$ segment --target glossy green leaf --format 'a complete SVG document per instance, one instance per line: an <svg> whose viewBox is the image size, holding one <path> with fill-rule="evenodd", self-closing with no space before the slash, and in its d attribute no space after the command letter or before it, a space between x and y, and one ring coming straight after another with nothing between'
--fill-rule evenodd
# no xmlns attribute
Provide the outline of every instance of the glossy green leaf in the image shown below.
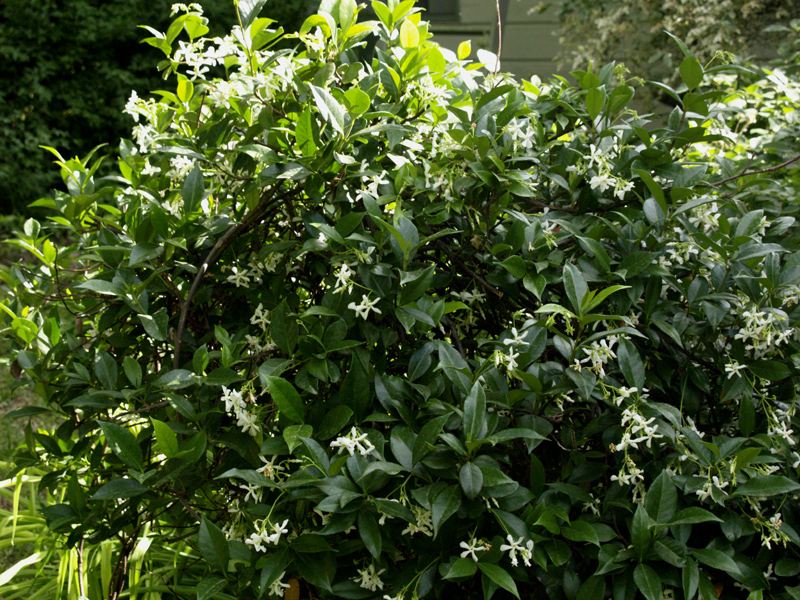
<svg viewBox="0 0 800 600"><path fill-rule="evenodd" d="M109 447L114 453L118 457L127 465L142 472L144 463L141 449L135 436L127 429L113 423L98 421Z"/></svg>
<svg viewBox="0 0 800 600"><path fill-rule="evenodd" d="M292 384L280 377L268 376L264 378L266 385L272 398L281 414L290 420L296 423L304 423L304 406L303 401L299 394Z"/></svg>

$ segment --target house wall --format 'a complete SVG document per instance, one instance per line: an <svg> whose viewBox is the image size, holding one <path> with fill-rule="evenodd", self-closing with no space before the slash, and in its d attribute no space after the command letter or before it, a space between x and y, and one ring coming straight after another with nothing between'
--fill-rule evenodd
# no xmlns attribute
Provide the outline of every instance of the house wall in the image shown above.
<svg viewBox="0 0 800 600"><path fill-rule="evenodd" d="M548 9L542 13L529 11L538 0L509 0L503 32L503 46L501 54L502 71L511 72L521 78L529 79L534 74L545 80L554 73L564 74L563 70L559 71L555 58L560 50L557 34L558 28L557 6L564 0L552 0ZM433 39L443 46L455 50L460 42L471 38L473 50L480 48L496 51L495 39L497 16L495 0L460 0L460 18L458 23L432 23Z"/></svg>

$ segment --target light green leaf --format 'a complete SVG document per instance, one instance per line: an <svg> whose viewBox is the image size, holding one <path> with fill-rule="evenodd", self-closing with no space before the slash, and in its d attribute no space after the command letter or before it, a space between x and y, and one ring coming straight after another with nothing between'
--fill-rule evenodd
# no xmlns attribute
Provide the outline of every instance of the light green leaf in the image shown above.
<svg viewBox="0 0 800 600"><path fill-rule="evenodd" d="M173 430L164 422L151 418L158 445L161 451L167 458L171 458L178 454L179 450L179 446L177 436Z"/></svg>
<svg viewBox="0 0 800 600"><path fill-rule="evenodd" d="M317 143L314 135L313 122L313 117L309 106L307 105L298 119L295 131L295 140L304 157L311 157L317 152Z"/></svg>
<svg viewBox="0 0 800 600"><path fill-rule="evenodd" d="M344 109L332 95L328 90L314 85L308 85L315 99L317 106L325 120L340 134L344 134L345 120L346 113Z"/></svg>
<svg viewBox="0 0 800 600"><path fill-rule="evenodd" d="M690 91L697 87L702 82L704 73L699 61L693 57L686 57L681 63L679 69L681 78L689 90Z"/></svg>

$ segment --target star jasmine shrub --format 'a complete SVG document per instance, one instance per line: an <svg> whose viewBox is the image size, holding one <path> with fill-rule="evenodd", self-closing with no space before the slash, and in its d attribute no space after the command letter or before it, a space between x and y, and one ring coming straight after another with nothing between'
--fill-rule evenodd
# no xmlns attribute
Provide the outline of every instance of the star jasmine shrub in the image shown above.
<svg viewBox="0 0 800 600"><path fill-rule="evenodd" d="M29 424L10 477L36 481L54 500L38 509L48 529L35 560L61 570L61 576L31 582L43 597L202 599L332 598L394 600L465 598L754 600L800 598L800 503L797 392L800 362L800 230L796 221L800 175L797 62L772 69L704 66L684 48L679 87L659 86L674 99L674 112L654 122L629 110L634 81L614 63L544 82L495 73L495 56L471 57L467 42L455 54L438 47L415 0L371 2L372 22L353 0L324 0L296 35L282 35L264 1L238 0L239 25L225 38L211 40L199 5L176 5L173 25L144 40L163 52L164 88L130 96L132 141L121 141L115 173L101 177L93 157L57 159L67 190L35 203L49 218L28 221L13 243L29 251L31 259L2 270L2 330L21 379L44 398L46 407L16 410L21 420L45 410L61 421L52 432ZM3 574L0 596L13 597Z"/></svg>

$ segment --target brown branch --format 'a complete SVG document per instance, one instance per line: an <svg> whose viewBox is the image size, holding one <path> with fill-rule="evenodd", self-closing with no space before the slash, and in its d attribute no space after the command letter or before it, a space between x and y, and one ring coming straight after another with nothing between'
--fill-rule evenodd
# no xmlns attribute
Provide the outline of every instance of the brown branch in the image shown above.
<svg viewBox="0 0 800 600"><path fill-rule="evenodd" d="M83 572L83 556L84 540L85 539L81 538L77 553L77 561L78 577L79 593L81 597L85 597L86 595Z"/></svg>
<svg viewBox="0 0 800 600"><path fill-rule="evenodd" d="M492 292L499 298L503 298L503 293L492 286L473 270L459 257L454 253L444 244L440 240L436 240L436 245L444 251L449 257L460 265L464 270L468 274L480 284L485 289Z"/></svg>
<svg viewBox="0 0 800 600"><path fill-rule="evenodd" d="M717 182L710 184L706 184L697 187L716 187L733 180L750 175L759 174L776 171L781 169L791 164L800 160L800 153L792 158L778 165L762 169L751 171L744 170L740 173Z"/></svg>
<svg viewBox="0 0 800 600"><path fill-rule="evenodd" d="M498 28L498 47L496 56L496 60L494 68L494 75L496 76L499 70L500 62L500 58L502 51L502 17L500 5L500 0L496 0L495 5L496 3L497 24Z"/></svg>
<svg viewBox="0 0 800 600"><path fill-rule="evenodd" d="M198 514L197 514L183 497L179 497L179 500L181 503L190 513L198 522L201 522L202 520Z"/></svg>
<svg viewBox="0 0 800 600"><path fill-rule="evenodd" d="M117 414L114 418L147 412L170 406L170 403L166 401L146 406L142 408L132 411Z"/></svg>
<svg viewBox="0 0 800 600"><path fill-rule="evenodd" d="M178 327L174 339L174 351L173 368L179 368L180 362L180 349L189 309L193 300L208 269L217 260L236 238L257 223L264 215L275 198L280 185L280 183L273 188L269 194L264 195L258 205L251 210L239 223L227 231L216 243L203 262L182 305Z"/></svg>

